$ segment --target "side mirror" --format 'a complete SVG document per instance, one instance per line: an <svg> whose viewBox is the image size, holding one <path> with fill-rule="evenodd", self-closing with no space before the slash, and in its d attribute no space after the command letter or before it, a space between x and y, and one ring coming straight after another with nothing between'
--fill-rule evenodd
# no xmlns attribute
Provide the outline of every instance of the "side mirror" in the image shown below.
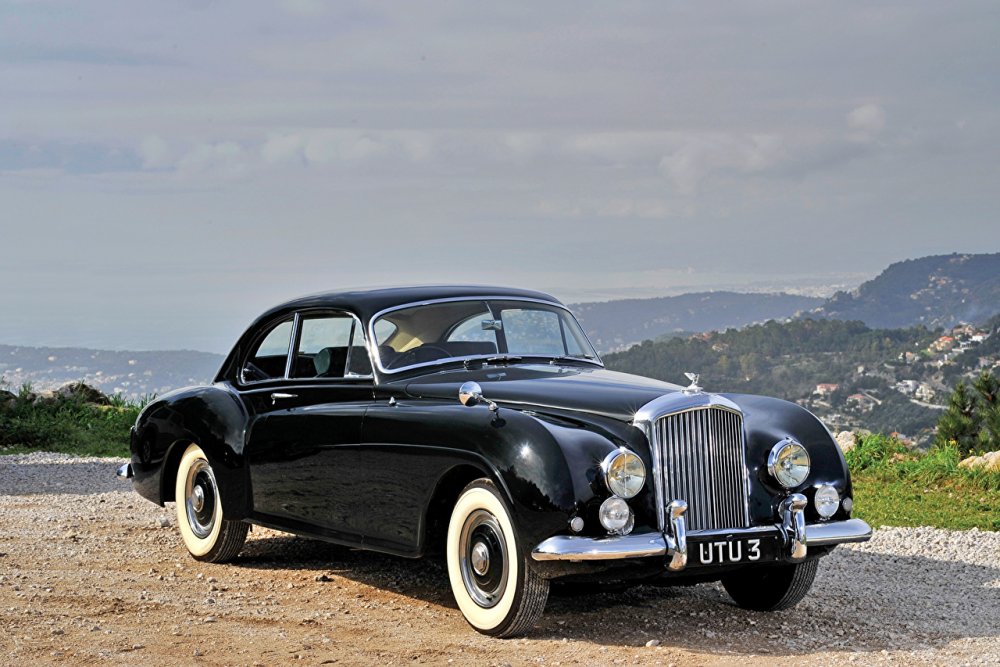
<svg viewBox="0 0 1000 667"><path fill-rule="evenodd" d="M458 397L461 404L468 407L474 407L485 402L491 411L496 412L499 407L492 401L486 399L483 395L481 386L477 382L469 381L462 384L458 393Z"/></svg>

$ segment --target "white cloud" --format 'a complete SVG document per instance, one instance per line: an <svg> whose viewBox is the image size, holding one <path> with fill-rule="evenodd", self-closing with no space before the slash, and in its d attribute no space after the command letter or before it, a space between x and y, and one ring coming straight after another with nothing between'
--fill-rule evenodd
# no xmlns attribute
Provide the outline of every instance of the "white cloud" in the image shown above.
<svg viewBox="0 0 1000 667"><path fill-rule="evenodd" d="M852 110L847 114L846 119L850 132L849 136L853 139L863 141L871 140L884 129L886 120L885 111L881 106L869 103L858 107Z"/></svg>
<svg viewBox="0 0 1000 667"><path fill-rule="evenodd" d="M304 140L300 135L296 134L271 135L261 147L260 154L265 163L274 164L301 161L303 157Z"/></svg>
<svg viewBox="0 0 1000 667"><path fill-rule="evenodd" d="M206 175L228 177L240 176L246 171L248 164L245 152L242 146L236 142L229 141L224 142L200 144L184 155L177 163L177 172L186 175Z"/></svg>
<svg viewBox="0 0 1000 667"><path fill-rule="evenodd" d="M158 169L171 166L171 152L168 143L163 139L156 135L149 135L142 140L138 148L138 152L141 159L143 168L148 169Z"/></svg>
<svg viewBox="0 0 1000 667"><path fill-rule="evenodd" d="M669 179L677 193L684 195L695 194L706 179L715 173L723 172L746 173L758 173L776 166L788 158L782 139L773 135L750 135L698 134L688 138L677 148L663 157L659 164L661 172Z"/></svg>

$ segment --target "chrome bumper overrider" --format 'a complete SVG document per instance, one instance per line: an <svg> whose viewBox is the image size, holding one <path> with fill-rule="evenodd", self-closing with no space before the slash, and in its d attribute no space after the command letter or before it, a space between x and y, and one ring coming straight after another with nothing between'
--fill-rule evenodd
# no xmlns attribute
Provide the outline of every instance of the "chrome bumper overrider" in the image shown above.
<svg viewBox="0 0 1000 667"><path fill-rule="evenodd" d="M617 537L593 538L578 536L555 536L540 543L531 553L535 561L595 561L665 556L672 557L667 567L675 572L685 568L687 557L686 539L678 539L655 532L646 532ZM787 556L790 560L797 561L805 557L808 546L823 546L866 541L872 537L872 529L865 521L858 519L812 524L805 524L796 508L788 507L782 523L771 526L715 531L701 531L695 534L686 534L686 538L698 538L713 534L734 537L751 537L765 533L779 533L784 536ZM683 532L683 518L678 516L680 527Z"/></svg>

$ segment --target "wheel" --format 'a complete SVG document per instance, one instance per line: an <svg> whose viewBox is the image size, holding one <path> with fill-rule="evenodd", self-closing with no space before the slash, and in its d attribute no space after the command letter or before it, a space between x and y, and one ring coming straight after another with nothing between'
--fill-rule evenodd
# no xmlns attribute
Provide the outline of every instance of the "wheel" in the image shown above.
<svg viewBox="0 0 1000 667"><path fill-rule="evenodd" d="M213 471L202 449L194 444L190 444L181 458L176 478L175 495L178 526L185 545L193 557L198 560L217 563L231 560L237 556L245 541L249 525L243 522L224 519L218 486Z"/></svg>
<svg viewBox="0 0 1000 667"><path fill-rule="evenodd" d="M480 479L469 484L462 492L453 509L447 535L447 559L449 579L455 599L467 622L479 632L496 637L513 637L527 632L543 614L549 591L549 582L539 576L531 569L515 534L509 512L505 503L490 480Z"/></svg>
<svg viewBox="0 0 1000 667"><path fill-rule="evenodd" d="M722 577L722 585L739 607L759 611L779 611L793 607L804 598L812 586L818 567L819 559L815 558L801 563L767 566L758 566L746 568Z"/></svg>

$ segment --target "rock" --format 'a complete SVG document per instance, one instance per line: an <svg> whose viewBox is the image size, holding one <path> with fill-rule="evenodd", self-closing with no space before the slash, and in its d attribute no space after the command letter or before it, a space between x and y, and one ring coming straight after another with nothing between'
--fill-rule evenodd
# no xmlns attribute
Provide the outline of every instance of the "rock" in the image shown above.
<svg viewBox="0 0 1000 667"><path fill-rule="evenodd" d="M109 405L110 401L107 396L97 389L81 382L70 382L62 386L54 392L55 396L62 398L78 400L85 403L89 403L99 405Z"/></svg>
<svg viewBox="0 0 1000 667"><path fill-rule="evenodd" d="M0 406L12 403L16 400L16 394L6 390L0 389Z"/></svg>
<svg viewBox="0 0 1000 667"><path fill-rule="evenodd" d="M845 453L853 449L856 443L856 437L854 433L849 431L842 431L836 435L836 441L842 452Z"/></svg>
<svg viewBox="0 0 1000 667"><path fill-rule="evenodd" d="M660 641L656 639L652 639L652 640L647 641L645 645L647 647L654 647L659 646L660 642Z"/></svg>
<svg viewBox="0 0 1000 667"><path fill-rule="evenodd" d="M963 460L959 463L959 467L969 469L982 468L988 471L996 471L1000 472L1000 450L986 453L980 456L971 456Z"/></svg>

